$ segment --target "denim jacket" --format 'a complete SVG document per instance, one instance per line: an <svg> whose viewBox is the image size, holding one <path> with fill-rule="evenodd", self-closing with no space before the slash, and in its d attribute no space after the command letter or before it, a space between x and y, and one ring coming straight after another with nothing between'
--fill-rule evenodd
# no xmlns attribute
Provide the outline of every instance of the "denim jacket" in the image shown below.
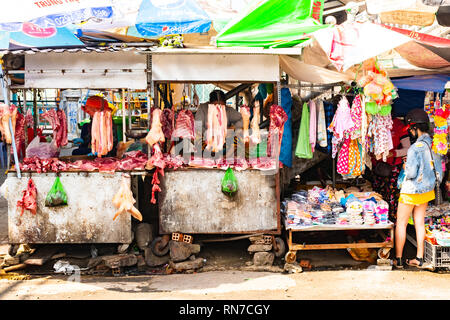
<svg viewBox="0 0 450 320"><path fill-rule="evenodd" d="M405 167L405 179L401 187L401 193L410 194L419 194L429 192L435 188L436 178L433 168L433 162L436 169L436 174L440 183L442 180L442 161L441 156L433 152L431 148L432 140L428 134L424 134L417 139L417 140L409 149L407 155L407 159Z"/></svg>

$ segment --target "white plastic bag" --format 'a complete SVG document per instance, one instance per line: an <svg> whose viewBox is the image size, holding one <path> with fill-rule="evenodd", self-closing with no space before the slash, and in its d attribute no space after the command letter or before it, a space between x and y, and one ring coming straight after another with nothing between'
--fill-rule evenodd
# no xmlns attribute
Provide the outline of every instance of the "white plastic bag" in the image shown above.
<svg viewBox="0 0 450 320"><path fill-rule="evenodd" d="M31 142L26 149L26 158L30 158L35 156L39 158L51 158L58 157L59 155L59 148L58 148L53 140L49 143L40 142L40 140L39 136L36 136Z"/></svg>

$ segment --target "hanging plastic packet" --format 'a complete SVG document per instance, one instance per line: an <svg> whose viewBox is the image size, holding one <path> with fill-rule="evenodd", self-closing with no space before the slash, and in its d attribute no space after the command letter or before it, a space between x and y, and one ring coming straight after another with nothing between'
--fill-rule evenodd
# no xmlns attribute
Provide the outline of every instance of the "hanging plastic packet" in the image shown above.
<svg viewBox="0 0 450 320"><path fill-rule="evenodd" d="M54 183L52 187L48 193L45 200L45 206L47 207L51 207L67 205L67 195L61 182L58 176L57 176Z"/></svg>
<svg viewBox="0 0 450 320"><path fill-rule="evenodd" d="M234 174L232 168L228 168L226 171L224 176L222 180L222 190L225 194L229 196L233 196L238 190L238 186L237 179Z"/></svg>

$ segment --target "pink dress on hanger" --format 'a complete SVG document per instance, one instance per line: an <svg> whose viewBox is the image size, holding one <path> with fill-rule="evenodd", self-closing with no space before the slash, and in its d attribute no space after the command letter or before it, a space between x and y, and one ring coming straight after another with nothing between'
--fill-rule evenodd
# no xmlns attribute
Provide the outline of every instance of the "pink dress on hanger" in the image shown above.
<svg viewBox="0 0 450 320"><path fill-rule="evenodd" d="M342 141L344 139L345 135L354 125L353 121L351 117L351 112L350 108L349 103L345 96L338 102L338 107L331 123L327 130L333 133L335 139L332 139L332 154L334 159L337 152L338 146Z"/></svg>

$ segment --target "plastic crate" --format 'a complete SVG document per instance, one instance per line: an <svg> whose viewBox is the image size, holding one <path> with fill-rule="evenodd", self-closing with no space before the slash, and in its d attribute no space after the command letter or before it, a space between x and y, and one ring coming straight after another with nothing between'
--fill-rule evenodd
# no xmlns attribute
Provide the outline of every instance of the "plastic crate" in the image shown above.
<svg viewBox="0 0 450 320"><path fill-rule="evenodd" d="M434 245L425 240L425 249L424 260L428 263L432 264L433 267L438 268L450 268L450 246L446 246Z"/></svg>

